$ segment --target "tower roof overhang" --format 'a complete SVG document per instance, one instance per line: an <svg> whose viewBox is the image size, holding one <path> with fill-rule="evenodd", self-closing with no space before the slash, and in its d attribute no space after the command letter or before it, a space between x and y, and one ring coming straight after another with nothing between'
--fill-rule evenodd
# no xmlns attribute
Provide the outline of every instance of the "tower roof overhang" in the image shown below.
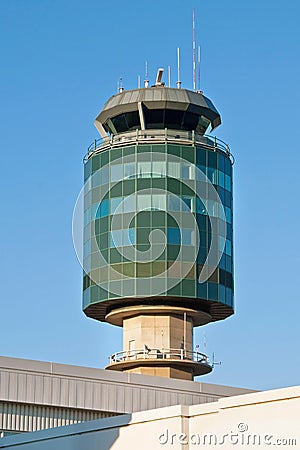
<svg viewBox="0 0 300 450"><path fill-rule="evenodd" d="M100 132L101 126L105 128L108 121L123 114L138 112L141 105L148 110L169 110L186 112L200 117L202 116L209 121L212 129L221 124L221 118L219 113L211 101L201 93L183 89L170 88L159 86L155 86L150 88L146 88L124 91L113 96L107 101L102 110L95 120L95 125Z"/></svg>

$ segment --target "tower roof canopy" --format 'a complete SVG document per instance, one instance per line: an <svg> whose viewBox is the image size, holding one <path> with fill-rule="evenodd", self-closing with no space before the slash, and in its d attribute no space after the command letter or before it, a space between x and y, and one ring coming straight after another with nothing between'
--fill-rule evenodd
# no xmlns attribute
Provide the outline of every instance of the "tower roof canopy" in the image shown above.
<svg viewBox="0 0 300 450"><path fill-rule="evenodd" d="M148 128L167 128L191 130L195 130L203 134L210 124L212 129L221 124L221 118L219 113L211 101L201 93L183 89L170 88L162 86L155 86L153 87L124 91L113 96L107 101L102 110L95 120L95 126L100 130L102 126L105 131L114 134L121 132L129 131L137 128L141 129Z"/></svg>

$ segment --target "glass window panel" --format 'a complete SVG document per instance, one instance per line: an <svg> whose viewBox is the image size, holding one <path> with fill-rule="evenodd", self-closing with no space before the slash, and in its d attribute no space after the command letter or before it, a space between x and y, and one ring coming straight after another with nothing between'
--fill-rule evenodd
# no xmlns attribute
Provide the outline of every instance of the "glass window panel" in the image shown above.
<svg viewBox="0 0 300 450"><path fill-rule="evenodd" d="M197 168L204 174L206 174L206 167L202 165L198 165L197 163ZM200 181L203 181L203 178L197 169L197 175L196 179Z"/></svg>
<svg viewBox="0 0 300 450"><path fill-rule="evenodd" d="M122 230L123 232L123 244L124 246L128 246L135 245L135 230L134 228L130 228L128 229Z"/></svg>
<svg viewBox="0 0 300 450"><path fill-rule="evenodd" d="M85 164L84 167L84 178L87 179L91 172L92 166L92 162L90 158Z"/></svg>
<svg viewBox="0 0 300 450"><path fill-rule="evenodd" d="M193 245L194 231L190 229L183 229L181 230L182 238L182 245Z"/></svg>
<svg viewBox="0 0 300 450"><path fill-rule="evenodd" d="M168 210L173 211L180 211L180 198L173 194L169 194L168 197Z"/></svg>
<svg viewBox="0 0 300 450"><path fill-rule="evenodd" d="M194 196L191 201L191 211L195 213L196 211L196 199Z"/></svg>
<svg viewBox="0 0 300 450"><path fill-rule="evenodd" d="M153 209L157 209L166 211L166 195L153 195L152 198L152 207Z"/></svg>
<svg viewBox="0 0 300 450"><path fill-rule="evenodd" d="M180 179L180 163L174 162L168 162L168 176L171 177L178 179Z"/></svg>
<svg viewBox="0 0 300 450"><path fill-rule="evenodd" d="M218 171L219 176L219 180L218 184L222 187L225 188L225 177L223 172L222 171Z"/></svg>
<svg viewBox="0 0 300 450"><path fill-rule="evenodd" d="M202 148L197 147L196 149L197 161L198 163L203 165L204 167L206 164L206 150Z"/></svg>
<svg viewBox="0 0 300 450"><path fill-rule="evenodd" d="M227 224L226 231L227 239L228 239L232 241L233 239L233 231L232 226L228 226ZM225 233L224 234L225 236Z"/></svg>
<svg viewBox="0 0 300 450"><path fill-rule="evenodd" d="M189 170L190 168L188 164L184 163L183 163L181 168L182 178L185 179L189 179L190 177L190 170Z"/></svg>
<svg viewBox="0 0 300 450"><path fill-rule="evenodd" d="M232 303L232 290L230 288L226 288L226 304L231 305Z"/></svg>
<svg viewBox="0 0 300 450"><path fill-rule="evenodd" d="M101 185L103 185L109 182L109 168L110 167L107 166L103 167L103 168L101 172Z"/></svg>
<svg viewBox="0 0 300 450"><path fill-rule="evenodd" d="M136 241L135 236L136 235L135 232L136 230L134 228L130 228L129 231L129 240L131 244L131 245L135 245Z"/></svg>
<svg viewBox="0 0 300 450"><path fill-rule="evenodd" d="M137 176L140 178L150 178L151 176L151 162L147 161L140 161L138 162L137 171Z"/></svg>
<svg viewBox="0 0 300 450"><path fill-rule="evenodd" d="M124 178L134 178L135 176L135 163L128 163L124 165Z"/></svg>
<svg viewBox="0 0 300 450"><path fill-rule="evenodd" d="M231 192L231 178L227 175L225 175L225 188L226 190Z"/></svg>
<svg viewBox="0 0 300 450"><path fill-rule="evenodd" d="M166 162L164 161L153 161L152 164L152 175L156 177L165 177L166 175Z"/></svg>
<svg viewBox="0 0 300 450"><path fill-rule="evenodd" d="M224 171L225 169L225 157L223 155L219 154L218 155L218 166L219 170Z"/></svg>
<svg viewBox="0 0 300 450"><path fill-rule="evenodd" d="M219 285L219 301L223 303L225 303L225 286L221 285Z"/></svg>
<svg viewBox="0 0 300 450"><path fill-rule="evenodd" d="M231 218L231 209L225 206L224 208L225 210L226 221L229 223L231 223L232 219Z"/></svg>
<svg viewBox="0 0 300 450"><path fill-rule="evenodd" d="M85 203L87 198L88 199L90 197L91 193L91 176L85 184L84 187L84 193Z"/></svg>
<svg viewBox="0 0 300 450"><path fill-rule="evenodd" d="M208 168L208 177L210 181L214 184L217 184L218 180L218 173L217 169L209 167Z"/></svg>
<svg viewBox="0 0 300 450"><path fill-rule="evenodd" d="M196 176L195 175L196 168L194 164L190 164L189 169L189 179L195 180Z"/></svg>
<svg viewBox="0 0 300 450"><path fill-rule="evenodd" d="M202 298L206 299L207 297L207 283L198 283L197 286L197 295L201 298Z"/></svg>
<svg viewBox="0 0 300 450"><path fill-rule="evenodd" d="M84 242L85 242L93 236L91 224L87 224L84 228Z"/></svg>
<svg viewBox="0 0 300 450"><path fill-rule="evenodd" d="M94 220L100 217L100 211L99 204L94 204L92 205L91 214L91 220Z"/></svg>
<svg viewBox="0 0 300 450"><path fill-rule="evenodd" d="M212 153L212 151L208 151L208 166L211 167L216 168L217 166L217 153L213 151Z"/></svg>
<svg viewBox="0 0 300 450"><path fill-rule="evenodd" d="M196 212L200 214L205 215L207 214L205 206L201 199L198 197L196 197Z"/></svg>
<svg viewBox="0 0 300 450"><path fill-rule="evenodd" d="M92 216L93 220L98 219L100 219L100 205L98 203L95 205L93 205Z"/></svg>
<svg viewBox="0 0 300 450"><path fill-rule="evenodd" d="M208 282L208 299L213 300L218 300L218 285L214 283Z"/></svg>
<svg viewBox="0 0 300 450"><path fill-rule="evenodd" d="M229 231L229 227L226 227L226 222L220 219L219 222L219 233L223 236L225 236L227 230L227 235Z"/></svg>
<svg viewBox="0 0 300 450"><path fill-rule="evenodd" d="M183 196L182 197L183 202L182 206L183 210L191 210L192 203L192 199L191 197Z"/></svg>
<svg viewBox="0 0 300 450"><path fill-rule="evenodd" d="M180 245L181 241L180 230L179 228L168 228L168 243L171 244L176 244Z"/></svg>
<svg viewBox="0 0 300 450"><path fill-rule="evenodd" d="M122 241L123 231L125 230L113 230L110 235L110 246L111 248L115 247L119 247L122 246Z"/></svg>
<svg viewBox="0 0 300 450"><path fill-rule="evenodd" d="M86 258L91 252L91 241L89 240L84 244L83 251L83 257Z"/></svg>
<svg viewBox="0 0 300 450"><path fill-rule="evenodd" d="M225 270L229 272L232 272L232 258L230 256L226 255L225 256Z"/></svg>
<svg viewBox="0 0 300 450"><path fill-rule="evenodd" d="M100 205L100 217L103 217L108 216L109 212L109 201L110 200L106 199L102 201Z"/></svg>
<svg viewBox="0 0 300 450"><path fill-rule="evenodd" d="M136 210L136 197L135 195L131 195L129 196L124 198L123 210L125 214L127 212L132 212Z"/></svg>
<svg viewBox="0 0 300 450"><path fill-rule="evenodd" d="M99 170L93 174L92 181L92 187L95 187L101 185L101 179L100 174L101 176L101 171Z"/></svg>
<svg viewBox="0 0 300 450"><path fill-rule="evenodd" d="M224 172L229 173L231 173L232 168L231 163L229 158L225 158L225 167Z"/></svg>
<svg viewBox="0 0 300 450"><path fill-rule="evenodd" d="M119 181L123 179L123 165L111 165L110 168L110 178L111 182Z"/></svg>
<svg viewBox="0 0 300 450"><path fill-rule="evenodd" d="M224 204L229 207L231 207L231 193L229 191L225 190L224 189L225 195L225 199Z"/></svg>
<svg viewBox="0 0 300 450"><path fill-rule="evenodd" d="M230 256L231 256L232 252L232 250L231 241L227 240L226 239L225 249L225 253Z"/></svg>
<svg viewBox="0 0 300 450"><path fill-rule="evenodd" d="M121 203L123 199L122 197L118 197L110 199L110 214L113 214ZM119 208L118 211L118 213L122 213L123 212L122 209L124 208Z"/></svg>
<svg viewBox="0 0 300 450"><path fill-rule="evenodd" d="M151 209L151 195L138 195L138 211L143 210Z"/></svg>
<svg viewBox="0 0 300 450"><path fill-rule="evenodd" d="M225 238L223 236L219 236L219 251L223 250L224 252L225 250Z"/></svg>
<svg viewBox="0 0 300 450"><path fill-rule="evenodd" d="M86 226L90 221L90 219L91 209L87 209L84 213L84 226Z"/></svg>
<svg viewBox="0 0 300 450"><path fill-rule="evenodd" d="M218 206L219 206L218 202L217 202L213 200L207 200L207 207L208 215L215 217L218 217Z"/></svg>

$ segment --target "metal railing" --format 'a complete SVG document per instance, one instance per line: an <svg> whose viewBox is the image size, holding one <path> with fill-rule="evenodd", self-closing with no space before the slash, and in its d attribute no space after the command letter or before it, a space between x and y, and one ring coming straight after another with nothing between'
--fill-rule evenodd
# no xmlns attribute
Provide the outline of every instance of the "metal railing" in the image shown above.
<svg viewBox="0 0 300 450"><path fill-rule="evenodd" d="M108 148L129 145L135 143L163 143L167 142L172 143L172 142L190 145L197 144L216 151L218 150L225 153L232 161L234 164L234 158L230 151L228 144L214 136L208 135L201 135L193 131L175 130L166 129L142 130L137 129L137 130L109 136L106 138L100 138L96 140L88 147L87 152L84 158L84 163L94 154L102 151Z"/></svg>
<svg viewBox="0 0 300 450"><path fill-rule="evenodd" d="M145 347L144 349L134 350L130 350L117 352L110 356L109 359L111 364L123 362L127 362L135 360L141 360L170 359L174 359L190 361L201 363L210 366L208 357L204 354L197 351L191 351L183 349L162 349L164 348L156 349L149 349Z"/></svg>

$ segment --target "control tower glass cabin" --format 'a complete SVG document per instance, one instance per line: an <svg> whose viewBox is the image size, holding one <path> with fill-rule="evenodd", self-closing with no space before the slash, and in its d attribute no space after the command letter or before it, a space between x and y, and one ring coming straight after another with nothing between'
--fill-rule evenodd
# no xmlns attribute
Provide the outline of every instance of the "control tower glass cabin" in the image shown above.
<svg viewBox="0 0 300 450"><path fill-rule="evenodd" d="M155 86L120 92L109 99L94 122L102 138L90 146L84 162L85 181L83 311L89 317L123 327L123 349L110 356L108 369L192 380L194 376L209 373L213 368L202 348L193 348L193 327L224 319L233 314L232 180L232 159L227 145L215 138L204 135L209 127L214 130L221 122L220 115L210 100L200 92L165 87L161 82Z"/></svg>

